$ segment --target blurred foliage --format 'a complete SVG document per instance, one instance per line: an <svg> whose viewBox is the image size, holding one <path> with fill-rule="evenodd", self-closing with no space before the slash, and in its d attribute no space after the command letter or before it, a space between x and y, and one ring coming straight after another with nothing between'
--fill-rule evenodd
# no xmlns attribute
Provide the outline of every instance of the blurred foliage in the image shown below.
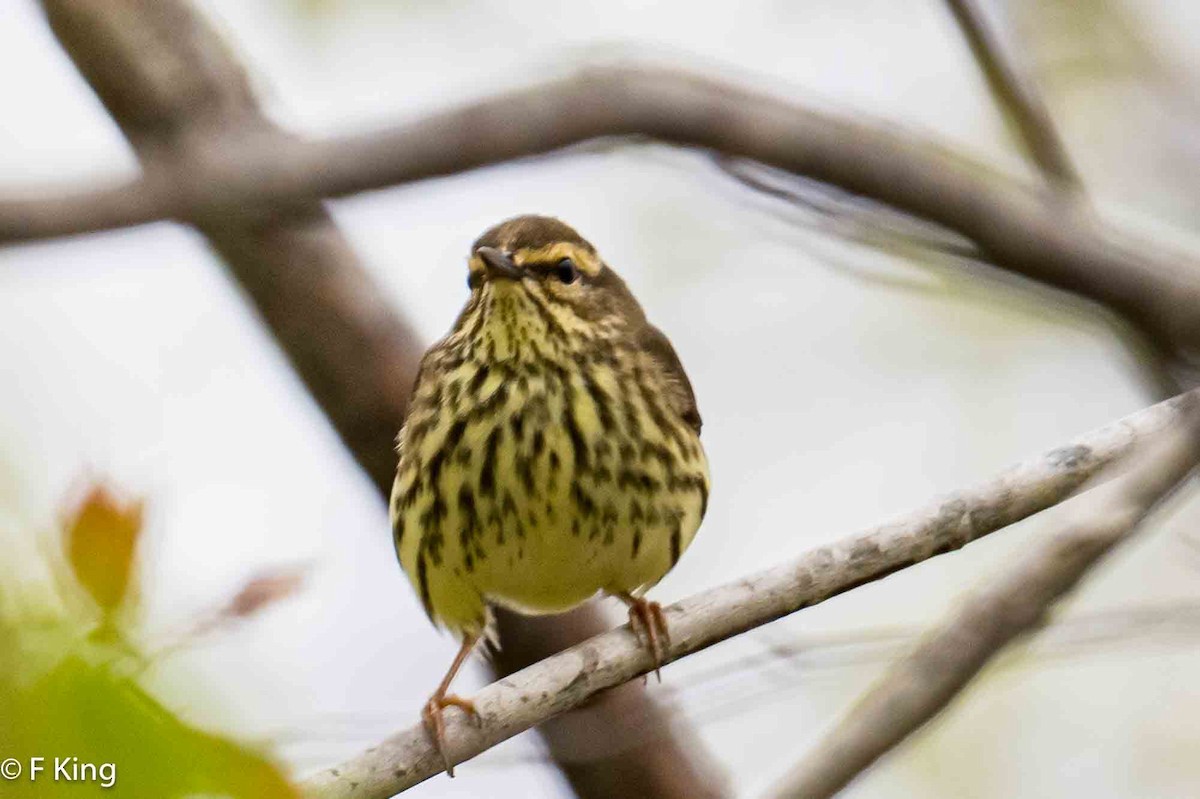
<svg viewBox="0 0 1200 799"><path fill-rule="evenodd" d="M223 737L192 727L137 682L148 660L130 641L126 611L137 602L137 554L144 527L142 502L122 499L107 487L95 485L64 516L50 552L13 542L17 558L0 565L0 752L0 762L13 757L21 773L13 779L12 764L0 764L3 797L152 797L159 799L193 796L268 799L300 796L282 772L267 755ZM221 619L243 617L294 591L299 580L285 576L253 580L231 603L198 628L208 631ZM34 758L43 758L40 772L33 773Z"/></svg>
<svg viewBox="0 0 1200 799"><path fill-rule="evenodd" d="M1045 99L1094 197L1111 198L1184 230L1195 230L1200 201L1200 153L1195 132L1200 122L1200 103L1196 102L1194 48L1164 36L1163 26L1173 15L1129 0L1082 0L1072 3L1045 3L1021 0L1005 7L1019 43L1018 50L1031 63ZM1162 237L1162 229L1155 227L1153 236Z"/></svg>
<svg viewBox="0 0 1200 799"><path fill-rule="evenodd" d="M1032 50L1041 69L1043 80L1069 82L1151 78L1161 67L1154 45L1146 35L1136 15L1116 0L1079 0L1073 3L1039 3L1023 0L1011 9L1024 44Z"/></svg>
<svg viewBox="0 0 1200 799"><path fill-rule="evenodd" d="M124 502L104 486L98 485L91 488L83 499L63 522L66 551L73 576L95 601L109 623L127 595L143 518L143 506L140 501Z"/></svg>

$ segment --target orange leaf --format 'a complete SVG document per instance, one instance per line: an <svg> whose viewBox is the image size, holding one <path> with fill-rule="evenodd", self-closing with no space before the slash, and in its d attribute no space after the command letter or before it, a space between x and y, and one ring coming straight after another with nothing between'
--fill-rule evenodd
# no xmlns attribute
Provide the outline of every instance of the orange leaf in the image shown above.
<svg viewBox="0 0 1200 799"><path fill-rule="evenodd" d="M90 489L82 500L67 517L64 527L67 558L77 579L106 613L112 612L126 598L138 541L142 526L143 502L121 499L103 485L97 484Z"/></svg>

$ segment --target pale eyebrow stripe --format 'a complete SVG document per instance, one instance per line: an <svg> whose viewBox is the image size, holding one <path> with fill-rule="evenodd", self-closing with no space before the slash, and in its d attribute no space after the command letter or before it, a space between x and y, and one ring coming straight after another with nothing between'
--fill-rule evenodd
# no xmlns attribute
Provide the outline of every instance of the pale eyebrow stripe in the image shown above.
<svg viewBox="0 0 1200 799"><path fill-rule="evenodd" d="M555 262L564 258L571 258L576 264L580 271L589 276L598 275L601 269L599 260L593 254L583 247L567 242L559 242L538 248L525 248L514 254L514 260L520 265L532 263L546 263Z"/></svg>

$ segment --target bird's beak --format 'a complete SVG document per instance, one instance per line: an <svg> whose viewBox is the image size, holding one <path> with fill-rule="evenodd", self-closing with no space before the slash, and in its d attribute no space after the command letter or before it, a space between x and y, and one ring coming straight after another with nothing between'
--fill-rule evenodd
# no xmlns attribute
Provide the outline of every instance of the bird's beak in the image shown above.
<svg viewBox="0 0 1200 799"><path fill-rule="evenodd" d="M490 277L514 280L520 280L523 275L519 267L515 265L510 257L498 249L486 246L477 248L476 253L483 262Z"/></svg>

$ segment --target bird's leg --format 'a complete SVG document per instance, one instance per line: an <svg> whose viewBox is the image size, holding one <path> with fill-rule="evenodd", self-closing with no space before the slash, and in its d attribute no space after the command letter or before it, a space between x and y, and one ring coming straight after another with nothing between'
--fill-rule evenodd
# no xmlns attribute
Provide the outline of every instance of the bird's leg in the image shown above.
<svg viewBox="0 0 1200 799"><path fill-rule="evenodd" d="M454 771L445 750L445 724L443 716L444 709L451 706L458 707L478 720L479 716L474 704L471 700L448 693L451 682L469 655L478 639L478 635L466 635L463 639L462 644L449 669L439 685L424 707L421 714L423 723L442 759L448 775L453 778Z"/></svg>
<svg viewBox="0 0 1200 799"><path fill-rule="evenodd" d="M657 602L634 596L628 592L620 591L611 594L626 604L628 608L630 627L653 657L655 678L661 683L660 667L666 663L666 657L671 645L669 631L661 605Z"/></svg>

